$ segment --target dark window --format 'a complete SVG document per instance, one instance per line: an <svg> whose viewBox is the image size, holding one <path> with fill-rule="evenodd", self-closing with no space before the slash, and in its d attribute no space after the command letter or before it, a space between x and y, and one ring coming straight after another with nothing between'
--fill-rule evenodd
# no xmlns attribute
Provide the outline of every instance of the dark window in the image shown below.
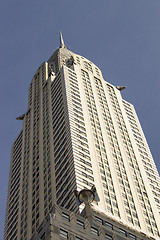
<svg viewBox="0 0 160 240"><path fill-rule="evenodd" d="M43 233L40 238L41 240L45 240L45 233Z"/></svg>

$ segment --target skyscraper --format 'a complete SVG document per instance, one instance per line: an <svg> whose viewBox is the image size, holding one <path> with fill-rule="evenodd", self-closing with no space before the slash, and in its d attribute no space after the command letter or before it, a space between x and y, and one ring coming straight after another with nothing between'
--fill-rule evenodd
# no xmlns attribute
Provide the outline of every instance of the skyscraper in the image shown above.
<svg viewBox="0 0 160 240"><path fill-rule="evenodd" d="M14 143L12 149L5 229L5 240L17 239L24 240L30 239L48 214L52 213L55 202L59 207L67 209L78 214L79 210L74 192L89 189L95 188L99 199L93 203L95 209L104 213L125 225L156 238L160 240L160 226L159 222L160 212L160 179L133 105L122 99L121 91L125 87L115 86L105 81L99 68L89 60L68 50L65 45L61 34L60 36L60 47L53 54L48 61L43 63L36 72L29 87L28 107L27 112L16 119L23 120L23 128Z"/></svg>

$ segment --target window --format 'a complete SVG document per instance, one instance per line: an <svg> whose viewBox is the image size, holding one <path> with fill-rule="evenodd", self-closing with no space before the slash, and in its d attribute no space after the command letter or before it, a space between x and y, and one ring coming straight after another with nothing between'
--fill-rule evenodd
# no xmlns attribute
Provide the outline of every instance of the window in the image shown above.
<svg viewBox="0 0 160 240"><path fill-rule="evenodd" d="M103 223L102 219L101 219L97 217L96 216L96 221L101 224Z"/></svg>
<svg viewBox="0 0 160 240"><path fill-rule="evenodd" d="M77 225L82 228L84 228L84 222L83 222L79 220L77 220Z"/></svg>
<svg viewBox="0 0 160 240"><path fill-rule="evenodd" d="M41 240L45 240L45 234L44 232L40 238Z"/></svg>
<svg viewBox="0 0 160 240"><path fill-rule="evenodd" d="M64 239L68 239L68 232L64 231L66 230L60 229L60 236L64 238Z"/></svg>
<svg viewBox="0 0 160 240"><path fill-rule="evenodd" d="M98 229L97 229L93 227L91 227L91 233L96 234L94 235L98 235Z"/></svg>
<svg viewBox="0 0 160 240"><path fill-rule="evenodd" d="M105 240L112 240L112 237L110 235L106 234L105 235Z"/></svg>
<svg viewBox="0 0 160 240"><path fill-rule="evenodd" d="M83 240L83 239L76 236L75 240Z"/></svg>
<svg viewBox="0 0 160 240"><path fill-rule="evenodd" d="M126 236L126 231L122 229L119 229L120 234L121 234L125 236Z"/></svg>
<svg viewBox="0 0 160 240"><path fill-rule="evenodd" d="M113 229L113 225L110 223L105 221L104 224L106 227Z"/></svg>
<svg viewBox="0 0 160 240"><path fill-rule="evenodd" d="M62 218L63 218L68 221L70 221L70 216L67 214L63 212L62 214Z"/></svg>
<svg viewBox="0 0 160 240"><path fill-rule="evenodd" d="M129 233L129 238L133 240L136 240L136 236L133 235Z"/></svg>

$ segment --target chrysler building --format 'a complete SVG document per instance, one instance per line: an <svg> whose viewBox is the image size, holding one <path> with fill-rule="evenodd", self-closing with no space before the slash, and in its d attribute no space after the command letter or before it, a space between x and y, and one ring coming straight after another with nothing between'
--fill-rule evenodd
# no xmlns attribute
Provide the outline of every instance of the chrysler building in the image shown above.
<svg viewBox="0 0 160 240"><path fill-rule="evenodd" d="M89 60L68 50L60 33L60 46L47 61L42 63L36 72L29 86L28 107L24 114L16 118L23 121L23 127L13 144L11 158L9 182L4 240L30 240L38 230L41 224L48 215L53 213L54 205L77 215L83 212L83 207L76 195L84 189L90 190L95 189L96 193L91 206L109 218L133 230L146 235L152 239L160 239L160 178L146 140L133 105L122 98L121 91L125 87L115 86L105 81L99 68ZM62 240L66 233L61 232ZM40 239L50 239L48 238L36 238ZM105 239L115 239L111 237ZM103 239L99 237L94 239Z"/></svg>

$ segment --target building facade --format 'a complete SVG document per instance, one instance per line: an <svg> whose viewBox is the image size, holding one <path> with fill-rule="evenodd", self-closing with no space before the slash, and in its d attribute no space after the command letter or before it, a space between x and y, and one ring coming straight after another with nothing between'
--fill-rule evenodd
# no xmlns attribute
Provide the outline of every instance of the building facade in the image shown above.
<svg viewBox="0 0 160 240"><path fill-rule="evenodd" d="M148 235L155 239L160 239L160 226L159 222L160 212L160 179L133 105L122 99L120 91L124 87L116 87L105 81L99 68L89 60L68 50L65 45L61 34L60 47L53 54L48 61L43 63L36 72L29 87L28 108L25 114L16 119L23 120L23 126L22 130L13 144L10 171L4 240L27 240L32 238L48 214L53 212L54 204L78 215L79 209L74 192L92 188L95 186L99 200L92 203L98 209L117 221L131 228Z"/></svg>

